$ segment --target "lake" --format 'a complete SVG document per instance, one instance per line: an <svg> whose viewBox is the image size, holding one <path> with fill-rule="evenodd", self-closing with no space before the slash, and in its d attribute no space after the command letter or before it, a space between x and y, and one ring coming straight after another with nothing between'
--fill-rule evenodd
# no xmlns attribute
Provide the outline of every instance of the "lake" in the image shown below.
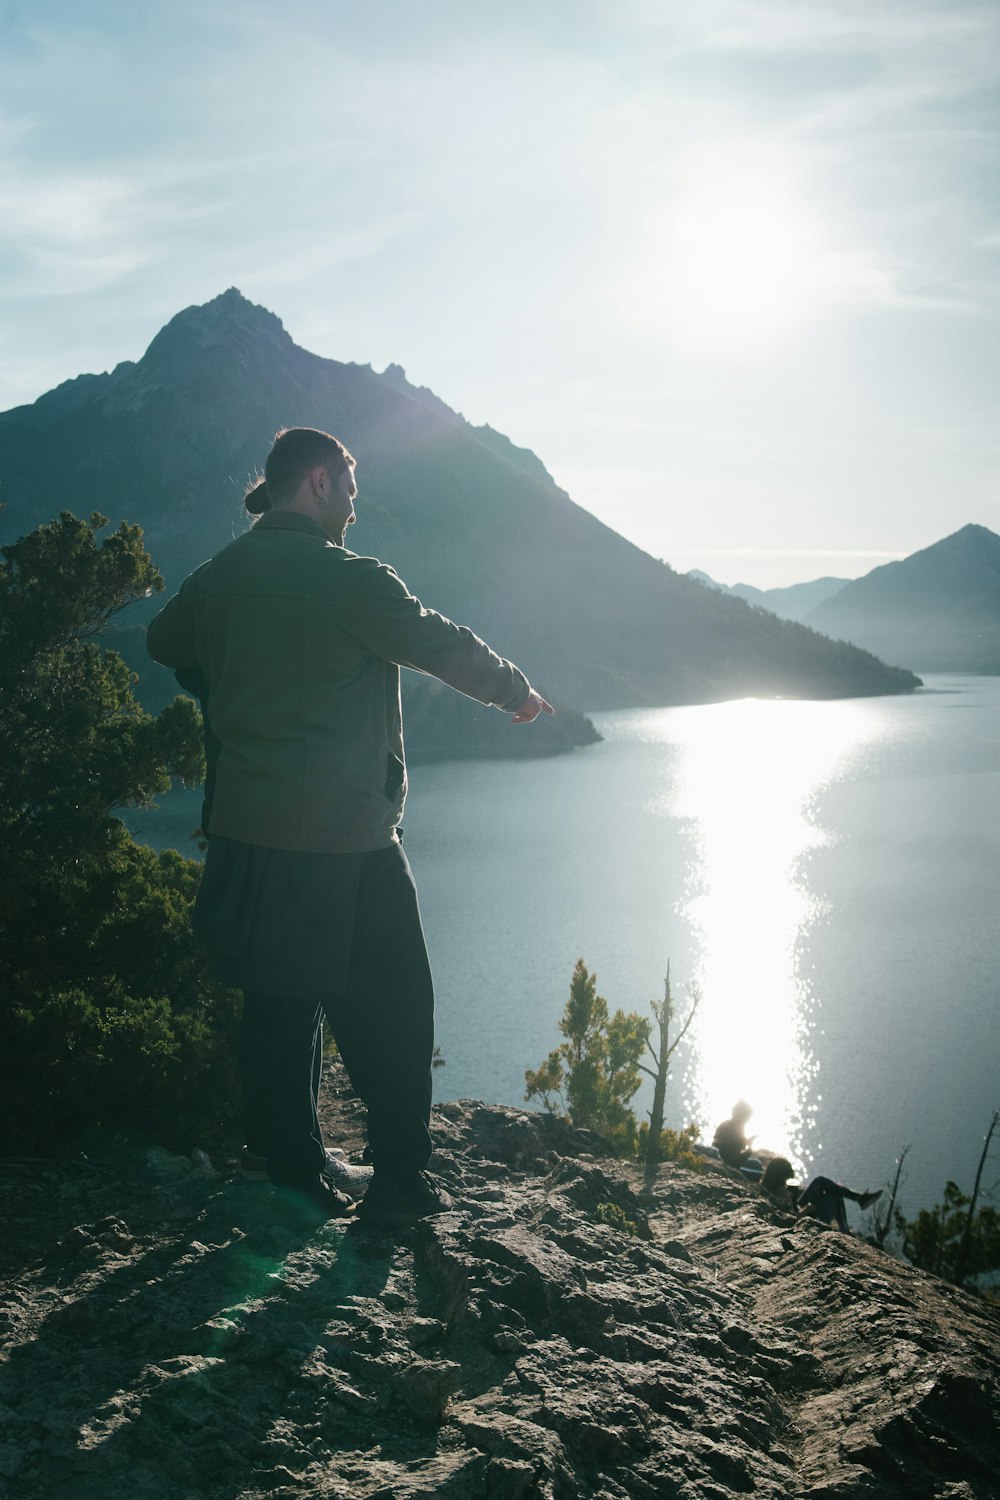
<svg viewBox="0 0 1000 1500"><path fill-rule="evenodd" d="M992 1108L1000 1102L1000 927L996 915L1000 860L1000 678L931 677L916 695L824 703L747 700L708 706L592 714L605 742L549 761L440 764L412 768L404 840L418 883L438 996L438 1039L447 1065L435 1074L436 1096L522 1104L525 1068L536 1067L561 1038L557 1028L576 958L584 958L610 1008L643 1011L661 994L668 962L679 1013L692 982L703 995L690 1034L675 1056L667 1097L668 1124L697 1120L709 1134L741 1095L753 1104L757 1144L787 1154L802 1174L826 1173L855 1187L878 1186L890 1175L900 1148L911 1145L902 1200L908 1211L937 1200L948 1177L969 1191ZM1000 1148L983 1183L1000 1178ZM651 1088L634 1101L647 1110Z"/></svg>

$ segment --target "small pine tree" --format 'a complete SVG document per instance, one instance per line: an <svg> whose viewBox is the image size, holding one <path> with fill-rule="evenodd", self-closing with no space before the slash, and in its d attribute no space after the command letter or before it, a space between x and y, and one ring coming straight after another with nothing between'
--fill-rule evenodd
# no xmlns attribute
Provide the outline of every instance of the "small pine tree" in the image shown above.
<svg viewBox="0 0 1000 1500"><path fill-rule="evenodd" d="M526 1101L537 1099L551 1112L557 1112L557 1098L576 1127L591 1129L605 1136L622 1154L633 1154L637 1135L636 1118L628 1103L641 1085L639 1060L648 1042L650 1022L636 1013L617 1011L610 1017L606 1000L597 993L597 979L579 958L575 966L568 1000L558 1026L566 1040L551 1052L538 1069L525 1071Z"/></svg>
<svg viewBox="0 0 1000 1500"><path fill-rule="evenodd" d="M668 1127L661 1129L658 1148L654 1155L650 1148L650 1125L644 1121L639 1129L638 1152L640 1159L650 1164L657 1162L671 1162L699 1172L706 1170L706 1159L695 1150L700 1138L700 1127L695 1121L676 1131Z"/></svg>

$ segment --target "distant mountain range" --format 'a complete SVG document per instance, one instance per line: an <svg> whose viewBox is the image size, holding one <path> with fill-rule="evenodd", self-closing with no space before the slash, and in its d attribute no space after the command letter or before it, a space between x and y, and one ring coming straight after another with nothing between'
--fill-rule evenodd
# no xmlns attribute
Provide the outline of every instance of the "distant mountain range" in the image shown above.
<svg viewBox="0 0 1000 1500"><path fill-rule="evenodd" d="M246 480L263 462L277 427L314 424L340 435L359 460L358 522L347 538L353 549L390 561L424 602L473 627L497 649L514 659L546 693L585 708L701 702L748 695L832 697L907 691L918 684L912 674L890 669L867 652L831 641L804 627L749 608L743 600L707 589L649 556L569 500L536 456L489 427L473 427L426 388L412 386L397 364L383 372L320 358L295 345L276 316L232 291L178 314L156 335L143 358L101 375L83 375L0 417L0 541L20 535L64 508L138 522L171 590L191 569L245 528L241 497Z"/></svg>
<svg viewBox="0 0 1000 1500"><path fill-rule="evenodd" d="M952 535L901 560L881 566L855 581L824 578L782 589L756 590L740 583L727 590L782 617L803 621L818 632L862 646L885 660L922 671L1000 674L1000 536L980 525L968 524ZM703 573L688 574L715 589L726 589Z"/></svg>
<svg viewBox="0 0 1000 1500"><path fill-rule="evenodd" d="M699 570L690 570L687 575L711 587L744 599L748 603L770 610L781 618L805 623L815 607L838 592L849 580L826 577L794 585L764 590L740 582L731 586L721 584Z"/></svg>
<svg viewBox="0 0 1000 1500"><path fill-rule="evenodd" d="M1000 674L1000 536L980 525L968 524L952 535L900 561L891 562L850 583L810 612L808 619L813 628L862 645L892 661L924 671Z"/></svg>

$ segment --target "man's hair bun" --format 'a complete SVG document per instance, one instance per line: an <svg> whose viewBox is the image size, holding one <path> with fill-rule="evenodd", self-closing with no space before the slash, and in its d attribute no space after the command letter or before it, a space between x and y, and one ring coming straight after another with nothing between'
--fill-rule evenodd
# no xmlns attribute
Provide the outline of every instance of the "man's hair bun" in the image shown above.
<svg viewBox="0 0 1000 1500"><path fill-rule="evenodd" d="M260 515L272 508L266 480L252 481L248 487L244 497L244 507L249 515Z"/></svg>

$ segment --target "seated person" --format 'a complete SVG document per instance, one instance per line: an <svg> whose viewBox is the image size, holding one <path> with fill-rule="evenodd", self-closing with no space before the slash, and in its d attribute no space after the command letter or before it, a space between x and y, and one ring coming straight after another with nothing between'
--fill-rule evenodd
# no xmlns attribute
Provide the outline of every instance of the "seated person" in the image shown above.
<svg viewBox="0 0 1000 1500"><path fill-rule="evenodd" d="M723 1161L733 1168L740 1169L752 1161L751 1148L754 1137L747 1137L745 1133L745 1125L753 1112L752 1108L745 1100L739 1100L733 1107L731 1118L720 1123L714 1134L713 1143Z"/></svg>
<svg viewBox="0 0 1000 1500"><path fill-rule="evenodd" d="M795 1174L791 1164L783 1157L776 1157L766 1164L760 1186L777 1205L795 1209L798 1213L811 1215L848 1233L845 1199L849 1199L858 1203L863 1210L871 1206L881 1195L882 1190L857 1192L824 1176L813 1178L803 1190L789 1185L789 1179Z"/></svg>

